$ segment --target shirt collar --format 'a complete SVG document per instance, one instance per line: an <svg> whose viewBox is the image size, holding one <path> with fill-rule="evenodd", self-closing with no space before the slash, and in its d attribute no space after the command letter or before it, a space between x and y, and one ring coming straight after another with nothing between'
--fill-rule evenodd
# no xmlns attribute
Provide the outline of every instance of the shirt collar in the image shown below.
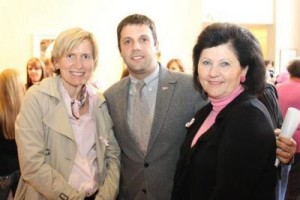
<svg viewBox="0 0 300 200"><path fill-rule="evenodd" d="M144 79L144 81L146 84L146 85L153 81L154 79L158 77L159 73L159 68L160 68L158 64L156 65L158 65L154 71L148 76ZM134 76L129 75L131 83L134 84L135 84L139 81L141 81L136 79L133 77Z"/></svg>

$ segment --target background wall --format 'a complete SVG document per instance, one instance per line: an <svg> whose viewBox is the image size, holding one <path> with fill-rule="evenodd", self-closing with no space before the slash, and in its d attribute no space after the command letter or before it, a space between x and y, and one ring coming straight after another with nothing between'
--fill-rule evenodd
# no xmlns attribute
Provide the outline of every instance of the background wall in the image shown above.
<svg viewBox="0 0 300 200"><path fill-rule="evenodd" d="M275 11L276 12L275 19L275 46L275 62L277 63L277 67L279 71L284 71L288 62L286 62L280 65L281 55L281 51L291 49L295 50L298 57L300 54L300 25L299 27L300 14L299 10L300 6L300 0L276 0Z"/></svg>
<svg viewBox="0 0 300 200"><path fill-rule="evenodd" d="M188 68L191 63L191 52L196 36L201 31L200 13L197 11L200 6L199 1L163 0L165 1L154 0L150 1L132 0L86 0L82 1L66 0L55 1L41 0L1 0L0 5L0 23L1 27L0 38L0 71L5 68L10 67L18 68L24 75L24 81L26 77L26 62L33 54L33 48L34 34L60 33L63 30L72 27L81 27L93 32L98 40L100 53L99 54L99 63L95 73L95 78L101 82L104 89L109 86L120 78L123 64L117 48L117 40L116 29L119 22L126 16L133 13L139 13L146 14L155 21L157 27L158 37L162 54L161 60L164 65L171 57L180 57L184 62Z"/></svg>
<svg viewBox="0 0 300 200"><path fill-rule="evenodd" d="M23 75L25 82L26 72L26 61L33 56L34 34L57 34L65 29L73 27L81 27L93 32L98 40L100 52L99 57L99 63L95 72L95 78L101 82L101 86L104 90L120 78L123 64L118 52L116 30L119 21L129 14L136 13L146 14L155 21L157 29L161 52L161 63L165 65L170 58L177 57L182 59L189 74L192 68L192 50L194 43L204 24L217 20L225 19L231 22L262 26L267 29L266 56L274 60L279 60L279 51L282 47L300 49L300 29L297 23L300 15L295 9L300 7L300 0L267 0L262 4L261 0L252 0L250 4L241 4L239 0L234 1L212 0L151 0L86 0L82 1L66 0L52 1L46 0L0 0L0 71L8 67L14 67L19 69ZM211 18L218 12L217 18ZM242 8L237 9L233 4ZM211 12L213 15L206 14Z"/></svg>

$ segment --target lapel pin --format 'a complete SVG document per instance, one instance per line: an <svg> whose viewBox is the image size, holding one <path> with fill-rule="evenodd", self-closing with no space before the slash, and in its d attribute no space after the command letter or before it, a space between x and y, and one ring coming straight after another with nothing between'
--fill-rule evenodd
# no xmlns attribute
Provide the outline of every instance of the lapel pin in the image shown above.
<svg viewBox="0 0 300 200"><path fill-rule="evenodd" d="M194 122L195 120L195 118L192 118L191 121L187 122L185 125L185 127L189 128Z"/></svg>
<svg viewBox="0 0 300 200"><path fill-rule="evenodd" d="M164 91L168 89L168 87L166 86L162 86L162 90Z"/></svg>

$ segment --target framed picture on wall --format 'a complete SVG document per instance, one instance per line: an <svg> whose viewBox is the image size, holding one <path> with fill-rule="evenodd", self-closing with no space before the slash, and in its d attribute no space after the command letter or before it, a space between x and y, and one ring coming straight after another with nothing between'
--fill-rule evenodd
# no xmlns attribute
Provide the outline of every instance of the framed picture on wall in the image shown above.
<svg viewBox="0 0 300 200"><path fill-rule="evenodd" d="M37 33L33 33L33 56L36 57L41 58L50 57L51 53L52 46L54 41L56 37L56 34L52 32L44 33L46 32L35 32Z"/></svg>
<svg viewBox="0 0 300 200"><path fill-rule="evenodd" d="M295 49L281 49L280 52L280 72L286 71L285 70L289 62L293 59L297 57L297 50Z"/></svg>

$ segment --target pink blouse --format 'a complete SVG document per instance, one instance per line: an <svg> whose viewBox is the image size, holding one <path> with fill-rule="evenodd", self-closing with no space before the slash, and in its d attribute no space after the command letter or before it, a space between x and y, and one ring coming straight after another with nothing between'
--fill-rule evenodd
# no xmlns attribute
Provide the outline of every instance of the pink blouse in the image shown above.
<svg viewBox="0 0 300 200"><path fill-rule="evenodd" d="M99 183L98 182L99 171L98 168L96 151L95 146L95 140L97 132L95 120L93 114L93 106L97 100L95 92L91 86L87 85L87 92L89 103L89 112L81 116L78 120L72 115L71 106L71 99L67 91L63 85L60 81L60 91L68 110L69 118L74 135L75 141L77 145L77 150L75 158L68 182L71 187L77 191L84 192L87 197L95 193L98 188Z"/></svg>

